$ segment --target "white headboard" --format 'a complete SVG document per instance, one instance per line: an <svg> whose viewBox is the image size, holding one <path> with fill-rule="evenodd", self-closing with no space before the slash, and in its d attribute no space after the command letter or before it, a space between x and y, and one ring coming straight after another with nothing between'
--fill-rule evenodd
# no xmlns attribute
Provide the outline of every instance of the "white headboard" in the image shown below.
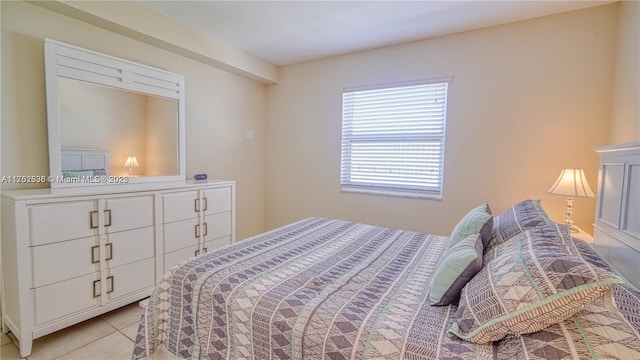
<svg viewBox="0 0 640 360"><path fill-rule="evenodd" d="M105 149L73 148L61 148L61 171L68 171L91 170L100 169L104 169L104 174L109 176L109 150Z"/></svg>
<svg viewBox="0 0 640 360"><path fill-rule="evenodd" d="M594 237L594 249L601 255L635 286L640 288L640 142L633 142L624 144L600 147L594 149L600 156L600 165Z"/></svg>

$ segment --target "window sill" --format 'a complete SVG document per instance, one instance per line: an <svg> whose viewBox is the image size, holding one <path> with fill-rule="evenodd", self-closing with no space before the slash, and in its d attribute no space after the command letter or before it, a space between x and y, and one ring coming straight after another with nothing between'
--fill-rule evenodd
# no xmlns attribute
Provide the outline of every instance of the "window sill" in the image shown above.
<svg viewBox="0 0 640 360"><path fill-rule="evenodd" d="M412 198L434 200L442 200L442 193L436 193L420 191L387 189L377 188L360 187L352 186L344 186L344 185L340 187L342 192L365 194L376 195L399 197Z"/></svg>

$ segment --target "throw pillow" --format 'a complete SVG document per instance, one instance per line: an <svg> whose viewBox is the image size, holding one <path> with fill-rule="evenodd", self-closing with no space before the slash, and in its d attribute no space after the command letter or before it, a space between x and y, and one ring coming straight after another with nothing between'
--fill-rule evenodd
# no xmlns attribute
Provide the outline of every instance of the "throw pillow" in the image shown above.
<svg viewBox="0 0 640 360"><path fill-rule="evenodd" d="M467 213L454 228L450 236L448 243L448 247L450 248L460 241L473 234L480 233L483 241L483 245L487 244L491 235L493 227L493 218L488 204L483 204L476 207Z"/></svg>
<svg viewBox="0 0 640 360"><path fill-rule="evenodd" d="M576 255L579 253L574 247L574 243L571 237L570 227L564 224L560 224L553 222L546 223L527 230L529 236L533 238L537 247L544 246L545 243L553 246L558 245L563 245L569 253ZM505 242L484 250L483 263L487 264L493 259L507 252L513 251L513 245L509 242Z"/></svg>
<svg viewBox="0 0 640 360"><path fill-rule="evenodd" d="M467 282L481 269L483 261L483 248L481 236L478 232L469 236L456 244L445 252L441 260L434 273L431 283L429 295L429 300L431 305L448 305L456 301L460 297L460 292Z"/></svg>
<svg viewBox="0 0 640 360"><path fill-rule="evenodd" d="M501 243L507 242L511 238L529 229L542 224L551 223L552 221L548 216L542 207L540 199L532 200L528 199L515 204L513 206L494 218L493 229L489 242L485 246L485 250Z"/></svg>

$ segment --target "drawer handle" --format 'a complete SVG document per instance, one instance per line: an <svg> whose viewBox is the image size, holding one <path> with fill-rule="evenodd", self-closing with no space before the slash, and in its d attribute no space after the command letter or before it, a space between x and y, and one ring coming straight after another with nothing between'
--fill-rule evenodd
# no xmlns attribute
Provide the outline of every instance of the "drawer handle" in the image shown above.
<svg viewBox="0 0 640 360"><path fill-rule="evenodd" d="M100 261L100 246L98 245L91 247L91 263L94 264L99 263ZM97 249L97 254L96 252Z"/></svg>
<svg viewBox="0 0 640 360"><path fill-rule="evenodd" d="M195 212L199 212L200 210L200 200L198 199L194 199L194 210Z"/></svg>
<svg viewBox="0 0 640 360"><path fill-rule="evenodd" d="M98 211L91 211L89 212L90 216L90 228L93 229L98 228L98 223L97 219Z"/></svg>
<svg viewBox="0 0 640 360"><path fill-rule="evenodd" d="M208 230L207 223L204 223L203 226L203 236L207 237L205 236L207 236L207 231L208 233L207 228Z"/></svg>
<svg viewBox="0 0 640 360"><path fill-rule="evenodd" d="M100 283L101 285L101 280L94 280L93 283L92 290L93 298L96 298L100 296L101 288Z"/></svg>
<svg viewBox="0 0 640 360"><path fill-rule="evenodd" d="M114 290L114 276L111 276L107 277L107 294L112 293Z"/></svg>
<svg viewBox="0 0 640 360"><path fill-rule="evenodd" d="M196 250L194 254L194 256L198 256L200 254L200 250Z"/></svg>
<svg viewBox="0 0 640 360"><path fill-rule="evenodd" d="M195 226L195 238L199 238L200 236L200 226L201 225L197 224Z"/></svg>
<svg viewBox="0 0 640 360"><path fill-rule="evenodd" d="M107 243L105 246L106 257L105 260L112 260L113 258L113 247L112 243Z"/></svg>
<svg viewBox="0 0 640 360"><path fill-rule="evenodd" d="M203 249L203 253L207 253L208 251L208 250L205 246Z"/></svg>
<svg viewBox="0 0 640 360"><path fill-rule="evenodd" d="M111 226L112 224L111 210L109 208L108 210L104 210L105 218L105 227L107 226Z"/></svg>
<svg viewBox="0 0 640 360"><path fill-rule="evenodd" d="M203 199L203 210L206 211L208 206L207 205L207 199L205 196Z"/></svg>

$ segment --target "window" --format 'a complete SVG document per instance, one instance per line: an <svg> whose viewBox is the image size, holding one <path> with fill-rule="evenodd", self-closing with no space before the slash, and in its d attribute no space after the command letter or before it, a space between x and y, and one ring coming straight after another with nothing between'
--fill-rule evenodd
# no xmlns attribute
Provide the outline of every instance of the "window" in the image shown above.
<svg viewBox="0 0 640 360"><path fill-rule="evenodd" d="M447 93L451 79L440 79L436 80L384 85L364 88L353 88L345 89L343 95L343 112L341 162L341 186L343 191L371 193L377 194L441 199L442 193Z"/></svg>

